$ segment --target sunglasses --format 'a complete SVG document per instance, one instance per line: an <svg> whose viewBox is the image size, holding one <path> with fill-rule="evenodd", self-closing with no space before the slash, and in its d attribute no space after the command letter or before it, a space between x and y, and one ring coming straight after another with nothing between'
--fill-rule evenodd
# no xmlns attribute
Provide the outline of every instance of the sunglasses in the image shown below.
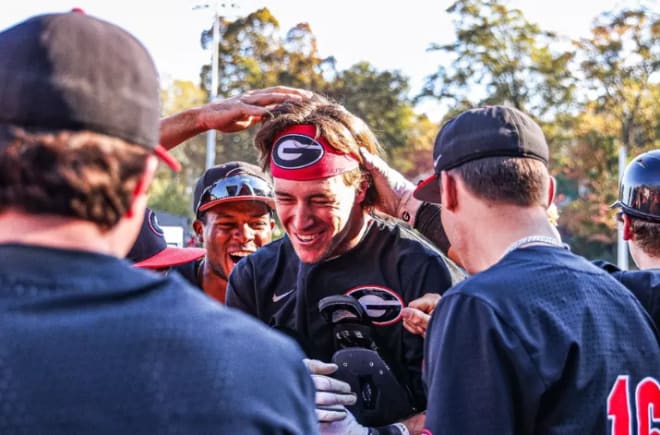
<svg viewBox="0 0 660 435"><path fill-rule="evenodd" d="M216 203L223 200L245 197L247 199L266 199L268 204L272 206L273 194L272 187L269 183L262 179L257 177L246 175L238 175L219 180L209 186L203 191L196 208L198 214L210 208Z"/></svg>

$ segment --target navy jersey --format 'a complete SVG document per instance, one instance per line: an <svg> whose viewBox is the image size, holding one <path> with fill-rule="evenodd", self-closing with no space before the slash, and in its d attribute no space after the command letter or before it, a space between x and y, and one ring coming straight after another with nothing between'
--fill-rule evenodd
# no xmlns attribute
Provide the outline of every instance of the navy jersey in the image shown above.
<svg viewBox="0 0 660 435"><path fill-rule="evenodd" d="M428 390L426 434L605 434L624 435L649 432L627 431L637 427L650 427L649 412L657 419L660 406L660 346L650 319L634 296L612 277L586 260L558 247L533 246L513 251L492 267L461 282L445 294L433 314L426 341L425 380Z"/></svg>
<svg viewBox="0 0 660 435"><path fill-rule="evenodd" d="M314 412L314 386L301 360L303 354L297 344L244 314L214 302L189 285L177 274L167 276L132 267L130 262L113 257L86 252L17 245L0 245L0 433L97 434L279 434L283 435L317 433L318 426Z"/></svg>
<svg viewBox="0 0 660 435"><path fill-rule="evenodd" d="M424 410L425 396L421 378L421 365L423 354L423 339L404 330L401 320L401 308L426 293L441 293L465 276L458 267L410 230L373 218L361 242L346 254L315 264L300 263L288 238L284 237L263 247L237 264L229 277L227 303L257 317L271 326L287 332L298 340L309 357L326 361L330 360L335 351L332 326L321 317L317 304L322 298L332 295L352 295L364 306L371 321L374 340L394 370L399 368L414 394L414 400L418 410Z"/></svg>
<svg viewBox="0 0 660 435"><path fill-rule="evenodd" d="M614 265L610 263L602 261L594 261L594 264L610 273L613 277L619 281L635 295L652 318L657 328L660 327L660 269L651 269L627 271L623 271Z"/></svg>

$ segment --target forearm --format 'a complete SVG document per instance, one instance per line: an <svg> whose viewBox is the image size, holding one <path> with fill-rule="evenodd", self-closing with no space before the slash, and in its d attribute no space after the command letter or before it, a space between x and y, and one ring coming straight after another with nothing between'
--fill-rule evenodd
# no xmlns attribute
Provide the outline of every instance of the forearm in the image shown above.
<svg viewBox="0 0 660 435"><path fill-rule="evenodd" d="M441 250L446 255L447 255L450 245L449 241L442 225L441 214L441 207L438 205L424 202L417 212L414 228Z"/></svg>
<svg viewBox="0 0 660 435"><path fill-rule="evenodd" d="M192 137L205 131L204 127L199 122L199 108L193 108L161 119L160 124L160 142L163 147L167 149L173 148L182 142Z"/></svg>

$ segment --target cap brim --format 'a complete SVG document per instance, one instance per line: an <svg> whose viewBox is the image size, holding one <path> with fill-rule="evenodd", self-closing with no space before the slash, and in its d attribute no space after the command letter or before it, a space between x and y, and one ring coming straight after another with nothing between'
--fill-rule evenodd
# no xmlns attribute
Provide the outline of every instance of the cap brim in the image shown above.
<svg viewBox="0 0 660 435"><path fill-rule="evenodd" d="M193 261L203 257L206 252L204 248L184 248L168 246L167 248L153 256L139 262L134 263L132 266L149 269L160 269L175 266Z"/></svg>
<svg viewBox="0 0 660 435"><path fill-rule="evenodd" d="M171 155L168 152L162 145L159 144L154 147L154 154L158 157L174 171L178 173L181 169L181 164Z"/></svg>
<svg viewBox="0 0 660 435"><path fill-rule="evenodd" d="M419 183L412 195L419 200L431 203L441 203L439 184L437 175L434 174Z"/></svg>
<svg viewBox="0 0 660 435"><path fill-rule="evenodd" d="M264 203L272 209L275 209L274 199L260 196L237 196L235 197L229 197L217 199L213 201L208 202L199 207L198 212L202 212L214 207L220 204L226 203L248 201L255 201Z"/></svg>

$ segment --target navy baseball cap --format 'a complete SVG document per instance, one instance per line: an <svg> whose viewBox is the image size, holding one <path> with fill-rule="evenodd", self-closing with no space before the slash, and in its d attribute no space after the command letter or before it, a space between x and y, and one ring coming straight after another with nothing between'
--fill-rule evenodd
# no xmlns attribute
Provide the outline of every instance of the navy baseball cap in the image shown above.
<svg viewBox="0 0 660 435"><path fill-rule="evenodd" d="M439 185L437 180L441 171L452 169L470 161L493 156L531 158L539 160L547 165L549 160L549 150L543 133L539 125L526 114L515 108L504 106L487 106L466 111L453 118L443 125L435 140L433 154L434 174L421 182L413 193L416 198L427 202L440 203Z"/></svg>
<svg viewBox="0 0 660 435"><path fill-rule="evenodd" d="M193 199L193 210L198 219L204 211L222 203L250 200L264 202L269 208L274 209L274 203L272 185L263 171L257 165L239 161L234 161L218 165L207 169L196 182Z"/></svg>
<svg viewBox="0 0 660 435"><path fill-rule="evenodd" d="M86 130L118 138L151 150L175 171L180 169L178 162L159 145L160 93L158 76L154 62L144 46L132 35L116 25L87 15L78 9L70 12L39 15L32 17L5 30L0 33L0 123L22 127L77 131Z"/></svg>
<svg viewBox="0 0 660 435"><path fill-rule="evenodd" d="M134 262L134 266L149 269L162 269L194 261L205 256L205 250L201 248L183 248L168 245L162 229L159 224L155 213L151 209L147 208L145 213L143 223L139 235L130 251L126 257L130 261Z"/></svg>

